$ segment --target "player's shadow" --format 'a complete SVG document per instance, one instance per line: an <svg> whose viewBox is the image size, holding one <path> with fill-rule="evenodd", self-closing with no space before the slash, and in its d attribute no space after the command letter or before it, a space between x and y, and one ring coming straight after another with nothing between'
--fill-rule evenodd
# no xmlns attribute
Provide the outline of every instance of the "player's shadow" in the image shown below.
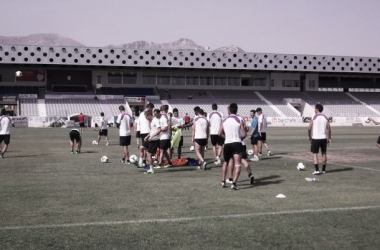
<svg viewBox="0 0 380 250"><path fill-rule="evenodd" d="M275 159L279 159L283 158L279 156L278 157L274 156L275 157L271 156L268 156L270 157L264 157L266 158L262 157L261 156L260 161L263 161Z"/></svg>
<svg viewBox="0 0 380 250"><path fill-rule="evenodd" d="M285 155L289 154L286 152L277 152L270 155L273 155L271 156L280 155Z"/></svg>
<svg viewBox="0 0 380 250"><path fill-rule="evenodd" d="M244 187L244 189L257 187L260 186L265 186L275 184L279 184L283 182L285 180L271 180L274 179L281 177L282 176L276 175L271 175L269 176L259 178L255 178L255 182L254 185L250 185L248 180L243 181L239 181L239 188L240 187ZM247 182L243 184L240 184L240 182Z"/></svg>
<svg viewBox="0 0 380 250"><path fill-rule="evenodd" d="M6 156L6 158L22 158L31 157L46 156L51 155L49 154L38 154L34 155L26 155L12 156Z"/></svg>
<svg viewBox="0 0 380 250"><path fill-rule="evenodd" d="M341 172L350 171L354 170L354 168L348 167L344 168L336 169L328 170L327 172L328 174L333 173Z"/></svg>
<svg viewBox="0 0 380 250"><path fill-rule="evenodd" d="M96 151L81 151L81 154L94 153L99 153Z"/></svg>

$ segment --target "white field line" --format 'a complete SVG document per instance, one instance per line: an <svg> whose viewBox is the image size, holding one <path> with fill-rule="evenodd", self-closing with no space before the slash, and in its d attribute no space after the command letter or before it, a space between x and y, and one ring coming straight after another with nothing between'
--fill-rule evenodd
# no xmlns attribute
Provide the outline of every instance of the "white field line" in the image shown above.
<svg viewBox="0 0 380 250"><path fill-rule="evenodd" d="M187 217L183 217L167 219L151 219L120 221L100 222L78 223L54 224L47 225L23 226L16 226L0 227L0 231L13 230L22 230L43 229L62 228L66 228L96 226L109 226L122 225L135 224L158 223L169 223L189 221L209 220L216 219L224 219L241 218L278 215L297 214L313 213L330 212L363 210L380 209L380 206L362 206L360 207L352 207L330 208L315 209L293 210L287 211L269 212L265 212L242 214L223 215L207 216Z"/></svg>
<svg viewBox="0 0 380 250"><path fill-rule="evenodd" d="M364 167L362 167L351 165L343 164L335 162L328 161L327 164L331 164L339 166L348 167L350 167L360 169L368 170L372 171L376 171L380 172L380 169L376 169ZM281 157L294 159L302 161L312 162L314 161L310 159L306 159L292 156L285 156L285 155Z"/></svg>

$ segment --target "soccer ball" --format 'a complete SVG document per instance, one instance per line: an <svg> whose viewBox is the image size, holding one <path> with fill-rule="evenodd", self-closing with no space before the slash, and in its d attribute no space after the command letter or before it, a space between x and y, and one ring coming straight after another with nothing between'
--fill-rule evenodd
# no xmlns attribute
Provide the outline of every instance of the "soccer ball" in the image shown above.
<svg viewBox="0 0 380 250"><path fill-rule="evenodd" d="M306 166L301 162L299 164L298 162L297 169L300 171L305 170Z"/></svg>
<svg viewBox="0 0 380 250"><path fill-rule="evenodd" d="M22 76L22 72L20 71L16 71L16 74L15 72L16 77L21 77Z"/></svg>
<svg viewBox="0 0 380 250"><path fill-rule="evenodd" d="M139 158L135 155L131 155L129 159L131 163L135 163L137 160Z"/></svg>
<svg viewBox="0 0 380 250"><path fill-rule="evenodd" d="M371 121L369 117L365 122L366 123L370 123Z"/></svg>
<svg viewBox="0 0 380 250"><path fill-rule="evenodd" d="M97 145L97 141L95 140L93 141L92 142L93 145Z"/></svg>
<svg viewBox="0 0 380 250"><path fill-rule="evenodd" d="M191 146L190 149L190 151L194 151L194 146Z"/></svg>
<svg viewBox="0 0 380 250"><path fill-rule="evenodd" d="M101 162L104 163L108 163L108 157L107 156L103 156L102 158L101 156Z"/></svg>
<svg viewBox="0 0 380 250"><path fill-rule="evenodd" d="M253 150L248 150L248 155L253 155L254 151L253 153Z"/></svg>

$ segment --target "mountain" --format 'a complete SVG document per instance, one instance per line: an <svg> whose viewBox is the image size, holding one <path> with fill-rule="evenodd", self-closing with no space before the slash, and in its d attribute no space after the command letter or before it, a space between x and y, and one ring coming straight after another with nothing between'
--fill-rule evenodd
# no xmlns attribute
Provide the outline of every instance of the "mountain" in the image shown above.
<svg viewBox="0 0 380 250"><path fill-rule="evenodd" d="M83 47L87 46L83 44L70 38L61 36L57 34L33 34L28 36L0 36L0 44L8 45L29 45L62 46L71 46ZM119 45L109 45L104 47L111 48L136 49L156 49L179 50L187 50L206 51L210 51L210 48L199 45L190 39L185 38L181 38L171 43L156 43L144 41L143 40ZM246 52L235 45L230 45L232 46L227 46L216 49L213 51L232 52Z"/></svg>
<svg viewBox="0 0 380 250"><path fill-rule="evenodd" d="M230 45L232 46L227 46L216 49L214 51L230 52L240 52L244 53L245 51L239 47L234 45Z"/></svg>
<svg viewBox="0 0 380 250"><path fill-rule="evenodd" d="M61 36L57 34L31 34L33 35L25 36L0 36L0 44L19 45L30 45L53 46L76 46L81 47L85 46L85 45L74 40L70 38Z"/></svg>
<svg viewBox="0 0 380 250"><path fill-rule="evenodd" d="M198 45L193 41L189 39L185 38L182 38L178 40L171 43L161 43L163 44L155 43L150 43L146 41L138 41L136 42L119 45L112 45L106 47L111 47L129 49L158 49L179 50L198 50L202 51L206 50L206 48L202 46Z"/></svg>

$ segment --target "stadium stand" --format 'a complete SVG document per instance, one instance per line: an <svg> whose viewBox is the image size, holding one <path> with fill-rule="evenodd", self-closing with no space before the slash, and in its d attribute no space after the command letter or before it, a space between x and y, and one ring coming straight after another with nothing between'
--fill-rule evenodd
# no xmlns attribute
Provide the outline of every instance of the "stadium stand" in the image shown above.
<svg viewBox="0 0 380 250"><path fill-rule="evenodd" d="M52 85L53 91L54 92L86 92L87 90L86 86L85 85L81 86L70 86L58 85L54 85L53 87Z"/></svg>
<svg viewBox="0 0 380 250"><path fill-rule="evenodd" d="M340 92L307 92L307 95L311 97L315 101L314 103L320 102L326 109L331 112L330 115L337 117L357 117L372 116L377 115L369 109L364 105L362 103L358 102L350 97L346 93Z"/></svg>
<svg viewBox="0 0 380 250"><path fill-rule="evenodd" d="M101 90L102 94L107 95L122 95L130 97L140 97L152 95L155 95L154 90L151 88L118 88L102 87Z"/></svg>
<svg viewBox="0 0 380 250"><path fill-rule="evenodd" d="M49 99L45 99L47 116L68 116L68 115L81 113L92 116L98 116L102 110L101 106L98 100L94 99Z"/></svg>
<svg viewBox="0 0 380 250"><path fill-rule="evenodd" d="M40 115L38 113L37 99L19 99L20 103L20 115L25 116L36 116Z"/></svg>
<svg viewBox="0 0 380 250"><path fill-rule="evenodd" d="M34 86L1 86L0 89L0 95L10 95L27 94L38 94L38 87Z"/></svg>
<svg viewBox="0 0 380 250"><path fill-rule="evenodd" d="M379 97L380 93L370 92L352 92L351 94L358 99L363 102L372 107L378 111L380 111L380 101Z"/></svg>

